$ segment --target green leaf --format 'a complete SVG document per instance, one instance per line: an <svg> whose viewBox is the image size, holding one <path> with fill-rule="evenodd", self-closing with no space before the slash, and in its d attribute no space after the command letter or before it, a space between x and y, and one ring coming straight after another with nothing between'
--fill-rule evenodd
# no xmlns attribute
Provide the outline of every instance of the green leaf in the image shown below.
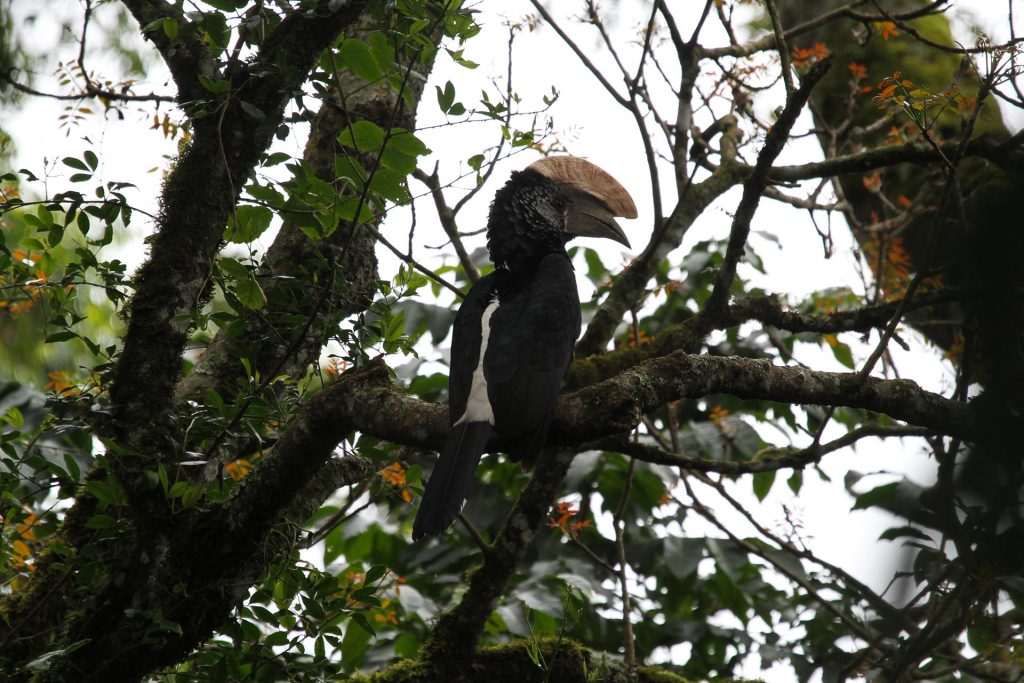
<svg viewBox="0 0 1024 683"><path fill-rule="evenodd" d="M371 178L370 189L386 199L399 204L405 204L412 200L408 191L406 183L406 175L395 171L389 168L379 167Z"/></svg>
<svg viewBox="0 0 1024 683"><path fill-rule="evenodd" d="M892 482L877 487L857 496L854 504L852 510L863 509L871 507L879 506L891 501L895 498L900 484L899 482Z"/></svg>
<svg viewBox="0 0 1024 683"><path fill-rule="evenodd" d="M190 508L203 497L205 490L203 486L197 484L188 488L182 496L181 499L182 506L186 508Z"/></svg>
<svg viewBox="0 0 1024 683"><path fill-rule="evenodd" d="M254 278L250 277L237 281L235 288L235 294L244 306L252 310L257 310L263 308L267 301L266 296L259 284Z"/></svg>
<svg viewBox="0 0 1024 683"><path fill-rule="evenodd" d="M704 556L705 543L703 539L697 538L681 538L669 536L664 539L664 558L669 572L676 578L682 580L693 574L697 571L700 562Z"/></svg>
<svg viewBox="0 0 1024 683"><path fill-rule="evenodd" d="M447 113L451 109L455 96L455 88L451 81L447 81L443 89L441 86L435 86L437 96L438 104L443 113Z"/></svg>
<svg viewBox="0 0 1024 683"><path fill-rule="evenodd" d="M45 338L44 343L54 343L66 341L77 338L77 334L68 330L53 333Z"/></svg>
<svg viewBox="0 0 1024 683"><path fill-rule="evenodd" d="M206 76L200 74L198 77L200 84L207 90L215 94L220 94L227 93L231 88L230 82L226 80L213 80Z"/></svg>
<svg viewBox="0 0 1024 683"><path fill-rule="evenodd" d="M807 575L800 559L792 553L780 548L766 547L765 552L770 559L783 568L789 571L792 575L806 580Z"/></svg>
<svg viewBox="0 0 1024 683"><path fill-rule="evenodd" d="M81 471L77 462L71 454L65 453L64 455L65 467L70 477L76 481L80 479Z"/></svg>
<svg viewBox="0 0 1024 683"><path fill-rule="evenodd" d="M247 243L259 237L269 226L273 217L272 213L267 207L243 205L236 208L233 224L229 226L225 233L224 237L227 241L235 243Z"/></svg>
<svg viewBox="0 0 1024 683"><path fill-rule="evenodd" d="M341 179L348 179L354 187L361 189L366 180L368 173L354 156L346 154L339 154L335 156L334 168L335 166L335 177Z"/></svg>
<svg viewBox="0 0 1024 683"><path fill-rule="evenodd" d="M255 119L260 120L264 119L266 115L263 111L251 103L244 101L239 101L241 108L250 116Z"/></svg>
<svg viewBox="0 0 1024 683"><path fill-rule="evenodd" d="M348 196L340 199L336 207L335 217L340 220L358 223L363 223L373 219L373 213L364 201L360 206L360 201L358 197L352 196ZM326 226L328 233L332 232L337 227L333 225L331 226ZM357 207L359 211L358 216L356 215Z"/></svg>
<svg viewBox="0 0 1024 683"><path fill-rule="evenodd" d="M222 257L219 261L219 265L222 272L229 277L240 278L245 278L249 277L249 270L236 259L229 257Z"/></svg>
<svg viewBox="0 0 1024 683"><path fill-rule="evenodd" d="M177 21L171 17L165 17L162 22L162 29L165 35L173 41L178 36L179 28Z"/></svg>
<svg viewBox="0 0 1024 683"><path fill-rule="evenodd" d="M284 196L274 188L269 186L262 186L257 184L253 184L246 187L248 194L257 200L277 207L283 205L285 202ZM277 155L271 155L272 158Z"/></svg>
<svg viewBox="0 0 1024 683"><path fill-rule="evenodd" d="M772 471L760 472L754 474L752 478L752 483L753 491L758 500L762 501L767 497L775 481L777 472L773 470Z"/></svg>
<svg viewBox="0 0 1024 683"><path fill-rule="evenodd" d="M37 217L41 224L43 229L49 229L54 223L53 215L45 206L39 205L37 213Z"/></svg>
<svg viewBox="0 0 1024 683"><path fill-rule="evenodd" d="M837 341L836 341L830 345L832 352L837 361L849 369L854 369L855 365L851 349L847 344Z"/></svg>
<svg viewBox="0 0 1024 683"><path fill-rule="evenodd" d="M803 479L803 474L801 470L795 470L791 476L787 480L787 484L794 494L799 494L802 487Z"/></svg>
<svg viewBox="0 0 1024 683"><path fill-rule="evenodd" d="M343 42L339 51L340 56L345 65L361 78L367 81L375 81L383 75L383 70L372 50L365 43L354 39L348 39Z"/></svg>
<svg viewBox="0 0 1024 683"><path fill-rule="evenodd" d="M281 152L276 152L267 156L266 160L263 162L263 166L267 167L276 165L282 163L291 159L291 155Z"/></svg>
<svg viewBox="0 0 1024 683"><path fill-rule="evenodd" d="M912 526L900 526L887 529L879 536L879 540L894 540L903 537L911 537L926 541L931 540L930 536L926 533Z"/></svg>
<svg viewBox="0 0 1024 683"><path fill-rule="evenodd" d="M277 631L267 635L264 641L266 645L271 647L282 646L288 643L289 639L289 635L287 631Z"/></svg>
<svg viewBox="0 0 1024 683"><path fill-rule="evenodd" d="M399 129L393 129L388 144L381 157L381 164L385 167L406 175L411 174L415 169L418 162L418 157L428 154L430 151L423 142L416 137L413 133Z"/></svg>
<svg viewBox="0 0 1024 683"><path fill-rule="evenodd" d="M978 615L973 619L971 624L967 630L967 636L968 644L982 656L987 655L989 646L998 641L1000 636L998 625L991 615Z"/></svg>
<svg viewBox="0 0 1024 683"><path fill-rule="evenodd" d="M203 0L204 3L222 11L228 12L238 10L246 5L246 0Z"/></svg>
<svg viewBox="0 0 1024 683"><path fill-rule="evenodd" d="M86 521L85 526L91 529L102 529L111 527L114 523L114 519L110 516L105 514L99 514L91 517Z"/></svg>
<svg viewBox="0 0 1024 683"><path fill-rule="evenodd" d="M72 157L65 157L61 160L63 164L77 170L88 171L89 169L84 162L76 158Z"/></svg>
<svg viewBox="0 0 1024 683"><path fill-rule="evenodd" d="M431 151L413 132L399 128L394 128L388 145L391 150L408 156L415 157L422 156L430 153Z"/></svg>
<svg viewBox="0 0 1024 683"><path fill-rule="evenodd" d="M385 132L377 125L371 121L361 120L355 122L349 127L342 131L337 138L340 144L357 151L379 151L384 145Z"/></svg>
<svg viewBox="0 0 1024 683"><path fill-rule="evenodd" d="M371 584L375 583L383 577L388 572L388 568L383 565L373 565L366 573L364 581L365 584Z"/></svg>

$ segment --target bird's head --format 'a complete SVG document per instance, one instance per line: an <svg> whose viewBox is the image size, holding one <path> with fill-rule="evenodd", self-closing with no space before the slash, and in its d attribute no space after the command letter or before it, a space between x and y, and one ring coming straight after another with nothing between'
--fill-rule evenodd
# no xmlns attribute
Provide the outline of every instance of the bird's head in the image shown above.
<svg viewBox="0 0 1024 683"><path fill-rule="evenodd" d="M513 173L508 183L495 194L488 221L488 247L493 261L501 270L518 271L535 263L546 254L564 250L565 243L576 236L584 236L610 238L628 247L629 243L622 229L615 220L616 216L631 218L637 217L636 207L628 192L609 174L587 160L571 156L548 157L535 162L522 171Z"/></svg>
<svg viewBox="0 0 1024 683"><path fill-rule="evenodd" d="M637 211L634 201L626 189L608 173L596 165L582 158L573 156L557 156L540 159L524 169L538 173L559 186L568 200L565 208L563 230L569 237L578 236L609 238L629 247L629 241L614 217L637 218Z"/></svg>

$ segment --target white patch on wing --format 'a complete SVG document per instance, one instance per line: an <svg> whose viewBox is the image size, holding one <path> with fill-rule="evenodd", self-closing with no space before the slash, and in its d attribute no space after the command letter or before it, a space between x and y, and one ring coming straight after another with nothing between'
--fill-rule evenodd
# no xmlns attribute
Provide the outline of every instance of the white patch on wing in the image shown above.
<svg viewBox="0 0 1024 683"><path fill-rule="evenodd" d="M487 384L484 372L484 359L488 344L490 332L490 318L499 306L499 300L496 294L484 311L481 320L481 341L478 364L473 374L465 412L455 423L457 425L466 422L487 422L494 426L494 417L487 390Z"/></svg>

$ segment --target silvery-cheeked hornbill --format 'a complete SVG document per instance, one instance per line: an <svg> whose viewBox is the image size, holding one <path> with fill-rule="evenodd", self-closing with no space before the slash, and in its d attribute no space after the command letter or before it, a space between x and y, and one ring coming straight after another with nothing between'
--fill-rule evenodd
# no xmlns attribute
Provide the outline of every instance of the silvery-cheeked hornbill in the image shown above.
<svg viewBox="0 0 1024 683"><path fill-rule="evenodd" d="M573 356L573 348L581 328L580 306L573 268L564 246L575 236L607 237L630 246L614 217L636 218L636 207L628 192L606 172L582 158L565 156L544 158L516 173L496 194L490 208L487 229L487 246L496 269L476 282L463 301L454 321L449 382L449 415L451 428L424 492L413 528L413 540L444 532L462 509L476 468L491 436L496 435L512 461L521 461L524 469L532 468L546 440L559 389Z"/></svg>

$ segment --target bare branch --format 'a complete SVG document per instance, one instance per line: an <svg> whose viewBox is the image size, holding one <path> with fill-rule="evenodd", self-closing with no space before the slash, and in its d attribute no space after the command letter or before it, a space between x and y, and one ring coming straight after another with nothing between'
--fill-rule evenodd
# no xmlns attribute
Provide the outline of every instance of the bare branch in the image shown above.
<svg viewBox="0 0 1024 683"><path fill-rule="evenodd" d="M455 219L455 213L447 203L441 186L436 167L430 175L419 169L415 169L413 176L427 186L432 196L439 220L455 251L464 270L471 281L476 282L480 276L478 271L469 256L462 241Z"/></svg>
<svg viewBox="0 0 1024 683"><path fill-rule="evenodd" d="M708 321L725 314L737 265L745 247L750 225L764 189L768 184L772 165L789 138L791 129L815 87L828 71L833 61L830 57L815 64L805 76L800 86L788 100L785 108L768 134L753 171L744 183L744 191L734 217L724 262L716 278L713 290L701 315Z"/></svg>
<svg viewBox="0 0 1024 683"><path fill-rule="evenodd" d="M765 5L771 21L775 39L775 46L780 57L782 78L785 86L787 101L793 96L795 90L793 81L791 60L788 45L776 5L774 0L765 0Z"/></svg>
<svg viewBox="0 0 1024 683"><path fill-rule="evenodd" d="M866 437L922 437L931 434L929 429L918 427L884 427L871 425L857 428L830 442L805 448L784 447L763 449L749 460L715 460L675 453L651 444L620 437L607 438L587 445L592 448L617 452L648 463L677 467L685 471L717 473L732 476L789 469L801 469L818 462L826 455L852 445Z"/></svg>

